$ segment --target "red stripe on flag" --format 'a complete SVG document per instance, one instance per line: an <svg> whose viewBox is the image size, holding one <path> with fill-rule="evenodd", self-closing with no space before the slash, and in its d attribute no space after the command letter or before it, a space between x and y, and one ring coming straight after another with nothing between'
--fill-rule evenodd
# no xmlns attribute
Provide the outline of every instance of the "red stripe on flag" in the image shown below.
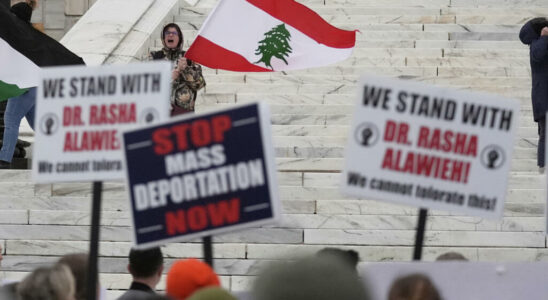
<svg viewBox="0 0 548 300"><path fill-rule="evenodd" d="M189 49L185 52L185 57L210 68L244 72L271 72L272 70L260 67L251 63L239 54L222 47L199 35L198 35Z"/></svg>
<svg viewBox="0 0 548 300"><path fill-rule="evenodd" d="M292 0L246 0L246 1L285 23L302 32L319 43L334 48L352 48L355 44L355 31L342 30L331 25L321 18L317 13L303 5Z"/></svg>

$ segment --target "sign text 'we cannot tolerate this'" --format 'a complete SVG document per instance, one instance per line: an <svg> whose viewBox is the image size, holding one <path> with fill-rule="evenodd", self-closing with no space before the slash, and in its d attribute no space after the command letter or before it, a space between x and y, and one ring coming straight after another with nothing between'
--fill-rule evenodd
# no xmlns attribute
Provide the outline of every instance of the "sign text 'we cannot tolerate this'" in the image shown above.
<svg viewBox="0 0 548 300"><path fill-rule="evenodd" d="M423 207L463 212L484 216L500 216L506 191L506 184L513 144L513 136L519 111L517 102L495 96L430 86L409 81L363 77L346 158L346 166L343 179L343 189L346 193ZM493 189L484 189L492 183Z"/></svg>

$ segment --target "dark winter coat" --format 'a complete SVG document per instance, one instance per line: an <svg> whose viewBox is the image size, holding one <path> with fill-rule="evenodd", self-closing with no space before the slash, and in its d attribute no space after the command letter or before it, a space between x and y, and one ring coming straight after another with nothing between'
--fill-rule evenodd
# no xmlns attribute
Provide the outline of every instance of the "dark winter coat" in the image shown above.
<svg viewBox="0 0 548 300"><path fill-rule="evenodd" d="M206 85L205 80L202 74L202 69L200 65L187 59L187 65L185 69L179 71L179 76L172 83L171 104L172 108L171 115L176 115L188 112L193 112L195 108L195 103L198 90L202 89ZM183 36L179 26L173 23L165 25L162 31L162 42L164 46L162 50L151 52L149 56L149 60L166 60L174 63L174 67L176 70L179 59L186 59L184 56L185 52L182 50L183 40ZM172 27L177 30L179 37L179 43L175 49L169 49L165 43L164 35L167 28Z"/></svg>
<svg viewBox="0 0 548 300"><path fill-rule="evenodd" d="M548 110L548 36L541 36L534 28L529 20L521 29L519 36L522 42L530 46L530 61L532 76L532 94L531 96L533 109L534 119L536 122L545 117L545 115Z"/></svg>

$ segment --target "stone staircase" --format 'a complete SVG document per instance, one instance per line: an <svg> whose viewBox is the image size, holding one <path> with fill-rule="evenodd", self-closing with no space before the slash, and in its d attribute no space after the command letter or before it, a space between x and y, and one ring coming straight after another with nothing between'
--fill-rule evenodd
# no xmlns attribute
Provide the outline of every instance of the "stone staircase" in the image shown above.
<svg viewBox="0 0 548 300"><path fill-rule="evenodd" d="M548 16L548 1L539 0L300 0L334 25L347 29L359 29L357 46L351 58L334 66L283 73L237 73L204 68L207 85L197 100L197 112L258 100L271 104L274 143L278 168L279 188L284 214L280 224L214 237L215 270L221 275L223 285L232 290L248 290L253 277L261 267L274 260L290 258L313 253L327 245L358 250L363 262L382 261L407 261L411 260L418 209L368 200L350 199L341 195L337 188L359 76L364 73L405 78L439 85L494 93L519 99L521 103L521 117L512 164L504 215L500 222L437 211L429 211L423 258L430 261L445 251L458 251L473 261L548 261L548 252L545 233L545 176L537 175L536 158L537 131L530 105L530 71L527 47L520 43L517 36L521 25L533 16ZM89 238L91 183L36 185L30 181L30 171L0 171L0 240L6 253L0 272L0 278L18 279L39 265L51 263L67 252L87 251ZM131 240L126 192L122 183L112 182L104 185L100 256L101 281L113 298L129 285L131 278L126 272L127 256ZM142 54L161 46L158 30L148 28L147 35L140 34L134 25L108 55L100 59L100 63L127 62L138 59L139 55L111 54L121 50ZM178 14L173 17L184 31L186 47L191 43L202 23L217 0L200 0L193 6L181 0ZM178 257L202 257L201 243L196 241L191 243L175 243L163 248L168 264Z"/></svg>

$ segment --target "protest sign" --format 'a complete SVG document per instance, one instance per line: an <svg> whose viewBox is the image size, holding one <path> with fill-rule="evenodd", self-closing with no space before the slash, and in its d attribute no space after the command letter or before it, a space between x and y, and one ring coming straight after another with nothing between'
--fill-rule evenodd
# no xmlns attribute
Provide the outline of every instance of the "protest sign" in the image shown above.
<svg viewBox="0 0 548 300"><path fill-rule="evenodd" d="M425 208L445 210L483 217L500 218L502 214L514 141L514 134L519 118L519 102L498 96L431 86L415 82L385 78L363 77L360 82L357 105L355 110L345 158L345 166L342 176L342 193L363 198L383 200Z"/></svg>
<svg viewBox="0 0 548 300"><path fill-rule="evenodd" d="M95 181L122 179L124 175L123 157L120 131L125 128L131 128L141 125L167 120L169 116L170 64L166 62L123 65L119 66L47 68L43 70L37 96L35 124L35 143L33 153L33 179L38 182Z"/></svg>
<svg viewBox="0 0 548 300"><path fill-rule="evenodd" d="M412 263L371 263L359 267L359 272L370 293L371 299L387 299L392 286L396 279L414 274L421 274L427 276L443 300L479 300L490 299L505 300L526 299L537 300L546 299L548 288L546 281L548 277L548 262L509 263L448 261L446 262ZM423 284L423 294L428 292Z"/></svg>
<svg viewBox="0 0 548 300"><path fill-rule="evenodd" d="M133 221L135 244L146 247L172 241L180 241L270 223L279 217L279 209L273 147L271 143L270 118L267 107L263 104L251 104L216 112L184 117L178 120L125 132L123 137L127 170L127 184Z"/></svg>

